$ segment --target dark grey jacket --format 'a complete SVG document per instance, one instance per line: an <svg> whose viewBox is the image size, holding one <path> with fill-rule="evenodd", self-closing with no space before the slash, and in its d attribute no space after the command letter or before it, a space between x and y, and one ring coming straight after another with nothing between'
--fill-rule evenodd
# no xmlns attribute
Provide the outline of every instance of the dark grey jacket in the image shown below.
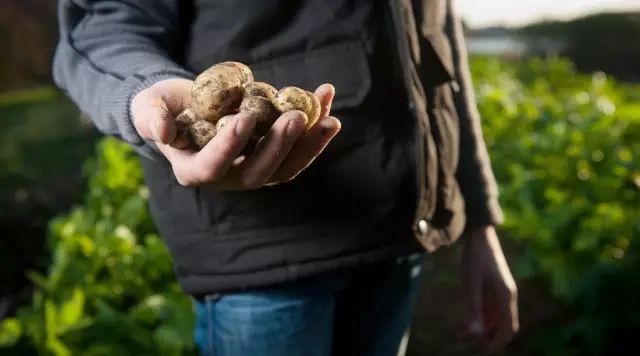
<svg viewBox="0 0 640 356"><path fill-rule="evenodd" d="M398 1L338 0L280 1L244 0L154 0L134 1L60 0L61 37L54 63L55 79L105 134L118 136L139 151L150 190L152 214L171 251L180 281L186 292L201 294L266 285L416 251L418 244L409 236L413 235L430 251L455 241L465 227L499 223L502 218L495 183L482 135L469 76L460 22L448 0ZM129 102L139 91L165 78L189 77L222 60L237 60L250 64L257 79L280 85L296 85L311 89L323 82L333 82L337 90L333 113L343 121L343 130L317 162L291 183L252 192L220 192L206 188L183 188L177 183L166 160L136 133L131 121Z"/></svg>

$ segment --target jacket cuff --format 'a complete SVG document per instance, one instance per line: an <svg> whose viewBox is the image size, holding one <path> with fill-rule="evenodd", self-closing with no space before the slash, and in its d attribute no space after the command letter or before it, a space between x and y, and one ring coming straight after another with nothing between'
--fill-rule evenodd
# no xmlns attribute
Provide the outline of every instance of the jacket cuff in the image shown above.
<svg viewBox="0 0 640 356"><path fill-rule="evenodd" d="M465 231L468 231L472 229L490 225L496 226L501 225L504 221L504 214L497 198L498 197L488 197L483 200L482 206L467 205L466 209L466 222Z"/></svg>
<svg viewBox="0 0 640 356"><path fill-rule="evenodd" d="M162 80L179 78L188 79L194 79L195 75L187 70L177 68L153 72L145 75L135 74L125 79L121 90L115 94L108 107L119 127L122 139L130 144L137 152L155 160L160 157L162 157L154 144L143 139L138 133L133 124L131 110L131 102L137 93L145 89Z"/></svg>

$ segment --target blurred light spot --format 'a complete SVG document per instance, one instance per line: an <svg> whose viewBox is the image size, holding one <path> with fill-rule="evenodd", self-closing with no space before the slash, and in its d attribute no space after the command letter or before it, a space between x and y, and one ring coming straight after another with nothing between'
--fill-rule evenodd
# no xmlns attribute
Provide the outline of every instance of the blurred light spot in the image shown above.
<svg viewBox="0 0 640 356"><path fill-rule="evenodd" d="M609 99L605 98L599 98L597 101L597 108L603 113L607 115L611 115L615 113L616 106Z"/></svg>
<svg viewBox="0 0 640 356"><path fill-rule="evenodd" d="M108 248L104 246L100 246L98 249L98 254L101 258L105 258L109 255L110 251L109 248ZM105 260L105 263L109 262L107 261L109 260Z"/></svg>
<svg viewBox="0 0 640 356"><path fill-rule="evenodd" d="M595 72L592 77L593 84L596 86L601 86L605 84L607 80L607 76L604 72L598 71L600 72Z"/></svg>
<svg viewBox="0 0 640 356"><path fill-rule="evenodd" d="M580 169L577 174L578 179L585 181L589 179L590 178L590 174L588 170L586 169Z"/></svg>
<svg viewBox="0 0 640 356"><path fill-rule="evenodd" d="M577 94L576 93L575 99L578 104L585 104L589 102L590 98L590 94L584 91L582 91Z"/></svg>
<svg viewBox="0 0 640 356"><path fill-rule="evenodd" d="M623 148L618 150L618 158L623 162L627 163L631 161L633 157L630 150L625 148Z"/></svg>
<svg viewBox="0 0 640 356"><path fill-rule="evenodd" d="M634 182L637 187L640 188L640 174L639 176L635 176L634 178Z"/></svg>
<svg viewBox="0 0 640 356"><path fill-rule="evenodd" d="M148 187L144 186L139 189L139 195L144 199L148 199L149 197L149 191Z"/></svg>
<svg viewBox="0 0 640 356"><path fill-rule="evenodd" d="M553 125L553 131L556 135L560 136L564 136L566 132L566 125L560 122L559 122Z"/></svg>
<svg viewBox="0 0 640 356"><path fill-rule="evenodd" d="M127 226L122 225L118 225L114 231L115 236L124 240L132 243L135 242L135 237L131 231Z"/></svg>
<svg viewBox="0 0 640 356"><path fill-rule="evenodd" d="M24 203L29 198L29 194L27 190L23 188L19 188L15 191L14 195L14 199L18 202L21 203Z"/></svg>
<svg viewBox="0 0 640 356"><path fill-rule="evenodd" d="M581 116L577 113L573 112L568 115L568 121L573 124L578 124L581 120Z"/></svg>
<svg viewBox="0 0 640 356"><path fill-rule="evenodd" d="M595 150L592 154L592 159L593 161L598 162L602 161L604 157L604 153L600 150Z"/></svg>
<svg viewBox="0 0 640 356"><path fill-rule="evenodd" d="M612 250L612 254L614 258L618 259L622 259L624 256L624 251L620 248L615 248L613 249Z"/></svg>

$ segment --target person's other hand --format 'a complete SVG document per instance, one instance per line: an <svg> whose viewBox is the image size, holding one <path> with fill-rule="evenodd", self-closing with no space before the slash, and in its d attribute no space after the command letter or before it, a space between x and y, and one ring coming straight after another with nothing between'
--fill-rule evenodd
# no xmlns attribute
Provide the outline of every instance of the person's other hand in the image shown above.
<svg viewBox="0 0 640 356"><path fill-rule="evenodd" d="M517 288L506 261L495 230L492 226L472 230L464 237L465 243L463 248L461 273L466 315L466 326L464 332L464 338L472 347L485 352L492 353L506 346L512 339L519 328L517 297Z"/></svg>
<svg viewBox="0 0 640 356"><path fill-rule="evenodd" d="M270 130L258 144L254 152L245 159L239 158L256 123L255 118L243 113L233 115L232 123L228 124L201 150L197 152L173 148L169 144L175 139L176 131L173 120L190 102L191 81L183 79L170 79L159 82L137 94L132 101L131 108L134 125L142 138L154 141L160 151L170 163L177 180L181 185L190 186L210 184L220 190L247 190L291 180L312 163L341 128L340 121L329 115L335 89L331 84L324 84L317 88L315 95L319 98L322 108L320 120L305 133L306 115L298 110L285 113L278 118Z"/></svg>

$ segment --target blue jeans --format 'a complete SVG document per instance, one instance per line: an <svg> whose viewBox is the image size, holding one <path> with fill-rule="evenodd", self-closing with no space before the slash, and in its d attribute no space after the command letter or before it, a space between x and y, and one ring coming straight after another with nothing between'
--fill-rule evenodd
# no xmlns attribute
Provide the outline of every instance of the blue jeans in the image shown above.
<svg viewBox="0 0 640 356"><path fill-rule="evenodd" d="M296 356L363 355L397 356L404 335L408 332L416 299L424 257L422 253L346 271L335 272L267 288L228 294L207 296L203 301L195 302L196 315L195 340L202 354L212 356Z"/></svg>

